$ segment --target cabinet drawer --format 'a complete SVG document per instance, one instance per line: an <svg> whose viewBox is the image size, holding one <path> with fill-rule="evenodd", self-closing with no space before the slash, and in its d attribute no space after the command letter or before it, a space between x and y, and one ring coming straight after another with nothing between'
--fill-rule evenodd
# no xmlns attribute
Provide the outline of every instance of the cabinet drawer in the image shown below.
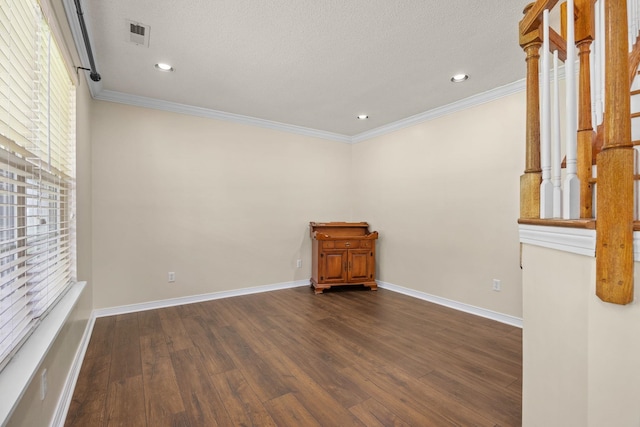
<svg viewBox="0 0 640 427"><path fill-rule="evenodd" d="M335 248L346 249L360 248L360 241L358 240L337 240L339 241L335 241Z"/></svg>
<svg viewBox="0 0 640 427"><path fill-rule="evenodd" d="M323 241L321 246L325 249L351 249L364 247L365 248L370 248L370 242L362 242L359 240L331 240L329 241ZM368 246L361 246L362 243L366 243Z"/></svg>
<svg viewBox="0 0 640 427"><path fill-rule="evenodd" d="M367 249L373 248L372 247L372 242L369 240L364 240L360 241L360 248Z"/></svg>

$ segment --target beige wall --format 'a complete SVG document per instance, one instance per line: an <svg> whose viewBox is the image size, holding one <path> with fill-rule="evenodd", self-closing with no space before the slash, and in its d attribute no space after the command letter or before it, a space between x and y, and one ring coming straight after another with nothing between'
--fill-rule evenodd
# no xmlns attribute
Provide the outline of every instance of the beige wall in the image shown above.
<svg viewBox="0 0 640 427"><path fill-rule="evenodd" d="M521 275L520 271L517 220L519 212L518 184L524 161L525 100L523 92L360 143L353 147L353 169L354 219L368 221L380 233L378 257L378 278L385 282L518 317L522 315ZM492 292L492 279L501 279L502 292Z"/></svg>
<svg viewBox="0 0 640 427"><path fill-rule="evenodd" d="M380 233L378 279L413 289L514 316L521 316L521 294L517 227L520 162L503 160L523 158L524 94L518 94L361 143L350 145L253 127L106 102L96 102L93 117L93 194L94 308L102 308L305 279L309 277L310 244L306 225L311 220L368 220ZM502 292L491 291L493 278L502 280ZM167 272L176 271L177 283L167 284ZM295 269L295 259L303 259L303 269Z"/></svg>
<svg viewBox="0 0 640 427"><path fill-rule="evenodd" d="M350 186L351 147L347 144L215 120L106 102L96 102L92 113L93 151L93 248L94 308L100 308L308 279L310 275L310 242L308 232L308 221L351 220ZM167 283L168 271L176 272L176 283ZM303 259L303 268L296 269L297 258Z"/></svg>
<svg viewBox="0 0 640 427"><path fill-rule="evenodd" d="M523 310L524 314L523 345L523 426L544 426L587 427L588 354L587 349L588 325L588 300L594 277L594 258L523 244Z"/></svg>
<svg viewBox="0 0 640 427"><path fill-rule="evenodd" d="M523 426L574 427L598 427L602 426L633 427L640 425L640 406L638 402L640 391L640 307L636 302L626 306L604 303L595 296L595 258L523 244L524 329L523 334ZM636 284L640 275L640 263L636 263ZM635 302L640 297L636 289Z"/></svg>

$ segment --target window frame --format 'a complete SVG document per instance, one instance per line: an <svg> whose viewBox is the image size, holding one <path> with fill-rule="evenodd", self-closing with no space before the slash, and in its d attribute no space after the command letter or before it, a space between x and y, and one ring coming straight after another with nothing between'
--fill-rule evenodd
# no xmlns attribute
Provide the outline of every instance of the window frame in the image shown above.
<svg viewBox="0 0 640 427"><path fill-rule="evenodd" d="M51 27L50 4L33 0L0 0L0 60L0 95L0 374L22 345L75 282L75 120L76 80L70 70L69 54L56 39L57 26ZM2 239L7 231L10 239Z"/></svg>

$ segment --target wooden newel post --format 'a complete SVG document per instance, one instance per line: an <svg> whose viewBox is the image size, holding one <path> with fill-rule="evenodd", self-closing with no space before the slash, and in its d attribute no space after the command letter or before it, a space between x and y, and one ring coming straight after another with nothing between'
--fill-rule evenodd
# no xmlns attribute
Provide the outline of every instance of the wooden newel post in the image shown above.
<svg viewBox="0 0 640 427"><path fill-rule="evenodd" d="M526 114L526 161L524 174L520 178L520 218L540 218L540 186L542 179L542 175L540 159L540 112L539 89L539 67L540 49L542 44L541 29L539 28L526 34L520 34L520 44L526 53L527 73L527 82L526 95L527 99ZM524 11L525 16L533 4L529 4Z"/></svg>
<svg viewBox="0 0 640 427"><path fill-rule="evenodd" d="M598 175L596 237L596 293L602 301L620 304L627 304L633 300L633 200L634 157L631 139L629 83L627 5L625 0L606 0L605 5L605 95L606 114L604 124L604 139L602 151L597 157Z"/></svg>

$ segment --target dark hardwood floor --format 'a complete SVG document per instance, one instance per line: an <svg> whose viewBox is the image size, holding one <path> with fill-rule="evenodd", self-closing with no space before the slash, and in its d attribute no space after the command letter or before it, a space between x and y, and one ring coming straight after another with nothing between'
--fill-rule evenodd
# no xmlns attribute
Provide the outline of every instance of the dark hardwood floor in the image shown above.
<svg viewBox="0 0 640 427"><path fill-rule="evenodd" d="M520 329L385 290L337 289L316 296L311 289L303 287L97 319L66 420L66 426L390 426L521 426L522 350Z"/></svg>

